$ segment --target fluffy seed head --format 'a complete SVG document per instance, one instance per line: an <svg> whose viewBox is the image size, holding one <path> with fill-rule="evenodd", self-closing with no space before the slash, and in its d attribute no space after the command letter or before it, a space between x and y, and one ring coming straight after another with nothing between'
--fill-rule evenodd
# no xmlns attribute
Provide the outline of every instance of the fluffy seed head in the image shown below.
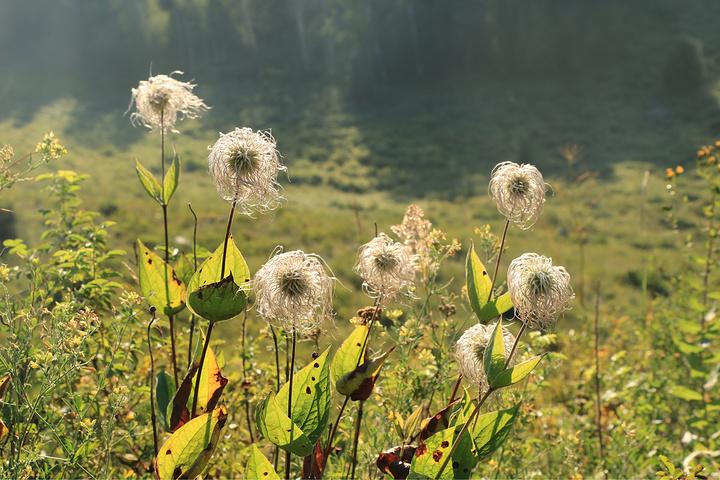
<svg viewBox="0 0 720 480"><path fill-rule="evenodd" d="M488 325L476 324L466 330L458 340L455 347L455 356L462 374L470 383L484 392L488 389L488 383L483 364L484 353L493 333L496 324L493 323ZM505 359L509 357L515 338L507 328L503 325L503 334L505 350Z"/></svg>
<svg viewBox="0 0 720 480"><path fill-rule="evenodd" d="M175 73L182 75L182 71L176 71L168 75L160 75L152 76L146 80L140 81L138 87L131 90L131 101L128 110L134 105L136 110L130 116L131 122L135 125L141 125L151 129L162 128L166 131L176 131L174 127L177 121L186 118L198 118L202 112L210 108L201 99L192 93L195 85L188 82L182 82L172 77Z"/></svg>
<svg viewBox="0 0 720 480"><path fill-rule="evenodd" d="M369 242L360 247L355 270L363 280L363 289L372 298L382 297L384 301L393 299L400 293L408 293L413 285L416 268L417 256L413 254L409 246L394 241L384 233L381 233Z"/></svg>
<svg viewBox="0 0 720 480"><path fill-rule="evenodd" d="M287 332L294 332L300 335L307 335L321 328L322 323L332 315L333 278L327 273L324 262L319 256L298 251L292 251L275 254L258 270L253 281L253 289L255 293L257 313L271 324L281 327Z"/></svg>
<svg viewBox="0 0 720 480"><path fill-rule="evenodd" d="M525 253L511 262L508 269L507 280L508 288L517 316L534 328L546 329L553 326L560 314L569 309L574 296L569 274L563 266L553 266L552 259L535 253Z"/></svg>
<svg viewBox="0 0 720 480"><path fill-rule="evenodd" d="M248 215L270 211L277 207L282 199L277 178L278 173L287 169L281 164L279 153L276 148L276 142L270 132L260 131L256 132L249 128L237 128L226 134L220 133L220 137L210 149L208 160L210 173L215 182L217 190L221 197L228 201L236 201L240 212Z"/></svg>
<svg viewBox="0 0 720 480"><path fill-rule="evenodd" d="M513 224L522 229L527 229L532 227L538 219L545 201L546 184L540 171L532 165L526 164L521 165L511 162L505 162L499 164L493 169L489 185L489 195L495 200L498 211Z"/></svg>

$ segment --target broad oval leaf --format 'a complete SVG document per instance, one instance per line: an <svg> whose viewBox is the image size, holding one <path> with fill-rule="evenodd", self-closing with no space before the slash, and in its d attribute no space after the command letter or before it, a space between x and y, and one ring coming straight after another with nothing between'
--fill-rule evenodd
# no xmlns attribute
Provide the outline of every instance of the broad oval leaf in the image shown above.
<svg viewBox="0 0 720 480"><path fill-rule="evenodd" d="M409 479L435 479L447 456L450 452L456 436L456 430L454 426L439 431L418 446L411 464ZM450 461L439 478L448 480L458 478L470 478L470 474L477 462L471 452L472 443L469 437L465 433Z"/></svg>
<svg viewBox="0 0 720 480"><path fill-rule="evenodd" d="M287 415L287 404L283 405L279 404L275 394L270 394L258 407L256 411L256 422L258 429L266 439L279 447L296 455L303 456L310 454L313 448L313 444L296 424L293 423Z"/></svg>
<svg viewBox="0 0 720 480"><path fill-rule="evenodd" d="M491 295L492 281L485 267L478 256L475 252L472 242L466 258L466 284L468 297L470 305L473 311L480 320L483 307L488 303L488 299Z"/></svg>
<svg viewBox="0 0 720 480"><path fill-rule="evenodd" d="M163 259L145 246L139 238L137 242L139 278L140 288L145 298L149 304L167 315L172 315L181 311L185 306L186 287L177 276L173 268L165 263Z"/></svg>
<svg viewBox="0 0 720 480"><path fill-rule="evenodd" d="M244 478L249 479L281 480L270 462L255 444L251 444L251 452L245 469Z"/></svg>
<svg viewBox="0 0 720 480"><path fill-rule="evenodd" d="M163 202L167 205L175 192L179 182L180 168L178 155L174 154L170 168L167 171L163 180L163 187L162 196Z"/></svg>
<svg viewBox="0 0 720 480"><path fill-rule="evenodd" d="M139 160L136 160L136 172L141 183L148 195L162 205L162 189L159 183L152 173L141 164Z"/></svg>
<svg viewBox="0 0 720 480"><path fill-rule="evenodd" d="M491 388L496 389L502 388L516 383L527 377L542 359L545 355L543 354L530 359L514 366L506 369L498 373L493 377L488 376Z"/></svg>
<svg viewBox="0 0 720 480"><path fill-rule="evenodd" d="M219 282L209 284L202 286L195 291L190 293L188 297L188 305L191 311L203 318L212 322L230 319L238 315L245 309L247 302L247 297L244 291L241 291L234 281L232 275Z"/></svg>
<svg viewBox="0 0 720 480"><path fill-rule="evenodd" d="M520 404L518 404L513 407L503 410L491 412L478 416L476 420L472 422L469 431L474 444L474 448L473 452L479 461L487 458L501 446L506 439L511 430L517 416Z"/></svg>
<svg viewBox="0 0 720 480"><path fill-rule="evenodd" d="M493 379L504 370L506 361L502 319L498 319L489 342L484 352L483 361L484 370L488 379ZM495 388L491 381L490 386Z"/></svg>
<svg viewBox="0 0 720 480"><path fill-rule="evenodd" d="M509 292L506 292L483 306L478 316L480 323L484 323L499 317L513 307Z"/></svg>
<svg viewBox="0 0 720 480"><path fill-rule="evenodd" d="M337 392L343 395L350 396L353 401L366 400L372 392L373 388L384 362L388 356L394 349L393 347L383 354L373 359L366 361L349 373L345 375L337 381L336 386Z"/></svg>
<svg viewBox="0 0 720 480"><path fill-rule="evenodd" d="M221 406L208 413L197 417L191 420L176 431L167 439L160 449L155 464L156 475L159 480L173 480L179 478L194 478L202 473L217 445L221 431L225 424L227 417L227 409Z"/></svg>
<svg viewBox="0 0 720 480"><path fill-rule="evenodd" d="M368 325L357 325L336 351L331 364L330 373L332 384L336 385L339 379L351 372L356 368L363 353L361 350L363 344L368 333Z"/></svg>
<svg viewBox="0 0 720 480"><path fill-rule="evenodd" d="M222 267L223 259L224 241L216 249L203 263L189 281L188 288L189 295L195 299L193 304L198 304L198 292L205 286L221 283L221 280L232 279L232 283L236 286L234 290L225 288L221 289L213 294L215 298L214 303L222 303L223 316L227 316L231 311L235 311L233 317L242 312L245 307L247 295L244 289L250 279L250 270L244 258L234 242L231 234L228 239L224 270ZM192 312L202 316L198 311ZM208 317L207 320L214 321ZM193 310L193 305L189 306ZM220 278L222 272L223 278Z"/></svg>
<svg viewBox="0 0 720 480"><path fill-rule="evenodd" d="M328 349L316 359L293 375L292 408L292 421L287 415L287 408L289 392L289 382L283 385L277 395L271 394L261 405L256 414L256 419L259 429L267 439L276 445L297 455L304 456L312 453L314 443L324 432L329 420L331 408L331 394L329 374Z"/></svg>

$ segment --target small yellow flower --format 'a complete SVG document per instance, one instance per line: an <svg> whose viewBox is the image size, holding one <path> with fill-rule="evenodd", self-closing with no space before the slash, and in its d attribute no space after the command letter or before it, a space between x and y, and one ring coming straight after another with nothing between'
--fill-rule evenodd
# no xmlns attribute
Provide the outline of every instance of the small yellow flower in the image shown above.
<svg viewBox="0 0 720 480"><path fill-rule="evenodd" d="M38 369L40 366L37 362L33 361L31 361L29 365L32 369Z"/></svg>
<svg viewBox="0 0 720 480"><path fill-rule="evenodd" d="M6 282L9 278L10 271L9 267L5 264L0 264L0 281L2 282Z"/></svg>
<svg viewBox="0 0 720 480"><path fill-rule="evenodd" d="M680 174L684 173L684 167L678 165L675 170L675 173L678 175L682 175Z"/></svg>
<svg viewBox="0 0 720 480"><path fill-rule="evenodd" d="M671 178L675 176L675 173L673 169L671 168L666 168L665 172L665 176L668 178Z"/></svg>

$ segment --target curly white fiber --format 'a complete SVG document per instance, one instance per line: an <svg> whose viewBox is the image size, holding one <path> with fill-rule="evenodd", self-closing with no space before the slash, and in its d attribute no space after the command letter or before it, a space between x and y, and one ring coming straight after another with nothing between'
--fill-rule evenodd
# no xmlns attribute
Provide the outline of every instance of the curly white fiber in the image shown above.
<svg viewBox="0 0 720 480"><path fill-rule="evenodd" d="M488 382L484 367L483 361L484 353L492 336L496 323L493 323L488 325L476 324L466 330L458 340L455 347L455 357L458 363L460 371L464 378L483 393L487 391L488 387ZM503 333L505 352L506 360L510 355L515 338L507 328L503 325Z"/></svg>
<svg viewBox="0 0 720 480"><path fill-rule="evenodd" d="M417 266L417 256L412 253L411 247L394 241L384 233L380 233L369 242L360 247L357 261L354 269L363 280L363 290L372 298L380 298L384 301L392 300L400 293L409 293L414 285L414 278Z"/></svg>
<svg viewBox="0 0 720 480"><path fill-rule="evenodd" d="M218 193L225 200L237 203L237 207L241 213L250 215L256 212L263 213L278 208L282 199L277 178L278 173L287 169L281 163L275 140L269 132L261 131L256 132L249 128L237 128L226 134L220 133L220 137L210 149L210 153L208 157L209 171L215 182Z"/></svg>
<svg viewBox="0 0 720 480"><path fill-rule="evenodd" d="M553 326L560 314L569 309L574 296L569 273L561 266L553 266L552 259L535 253L525 253L511 262L508 269L507 280L508 288L517 316L533 328L547 329Z"/></svg>
<svg viewBox="0 0 720 480"><path fill-rule="evenodd" d="M326 271L325 263L319 256L298 251L290 251L273 255L257 272L252 283L256 299L256 308L259 315L269 323L283 328L287 332L308 335L319 330L325 320L331 317L334 280Z"/></svg>
<svg viewBox="0 0 720 480"><path fill-rule="evenodd" d="M495 200L498 210L506 219L519 228L524 229L531 228L536 222L542 210L545 199L546 185L542 175L538 169L532 165L526 164L521 165L511 162L504 162L499 164L493 169L489 185L489 195Z"/></svg>
<svg viewBox="0 0 720 480"><path fill-rule="evenodd" d="M167 131L176 131L174 127L177 121L186 118L198 118L202 112L210 108L201 99L192 93L195 85L188 82L181 82L171 76L177 74L183 75L181 71L176 71L168 75L160 75L152 76L146 80L140 81L138 87L131 90L131 101L128 110L135 104L136 111L130 115L131 122L135 125L141 125L151 129L161 128Z"/></svg>

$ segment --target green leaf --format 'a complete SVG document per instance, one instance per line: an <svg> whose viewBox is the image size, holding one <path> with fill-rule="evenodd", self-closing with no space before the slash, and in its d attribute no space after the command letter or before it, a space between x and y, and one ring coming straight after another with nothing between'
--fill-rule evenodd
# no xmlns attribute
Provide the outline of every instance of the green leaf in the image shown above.
<svg viewBox="0 0 720 480"><path fill-rule="evenodd" d="M445 459L445 456L450 452L454 437L455 428L451 427L440 431L427 439L427 441L419 446L412 460L408 479L423 479L425 478L434 479L439 471ZM455 478L453 469L451 464L448 464L440 478L450 480Z"/></svg>
<svg viewBox="0 0 720 480"><path fill-rule="evenodd" d="M361 348L368 333L368 325L357 325L351 333L343 342L337 350L333 358L330 370L330 375L333 385L336 385L338 380L354 370L358 364L358 361L361 356Z"/></svg>
<svg viewBox="0 0 720 480"><path fill-rule="evenodd" d="M150 250L138 238L137 243L139 278L140 288L145 298L149 304L167 315L172 315L182 310L185 306L185 300L186 292L184 284L180 281L172 267L168 265L156 254Z"/></svg>
<svg viewBox="0 0 720 480"><path fill-rule="evenodd" d="M270 462L255 444L251 444L251 451L244 474L244 478L249 479L280 480L280 478Z"/></svg>
<svg viewBox="0 0 720 480"><path fill-rule="evenodd" d="M235 286L234 290L230 288L219 288L219 291L207 295L213 297L213 309L218 309L224 311L224 315L228 315L230 311L235 311L234 316L244 311L247 295L245 289L250 278L250 271L244 258L234 242L232 235L228 239L225 266L222 279L221 278L224 242L220 244L214 252L205 260L192 277L188 285L189 296L199 300L197 293L204 287L214 284L222 283L221 281L229 278ZM190 305L191 310L195 313L202 316L199 312L193 310L193 305L198 305L197 301Z"/></svg>
<svg viewBox="0 0 720 480"><path fill-rule="evenodd" d="M502 388L516 383L528 376L544 356L544 354L535 357L509 368L504 370L493 377L488 376L490 386L494 389Z"/></svg>
<svg viewBox="0 0 720 480"><path fill-rule="evenodd" d="M277 395L271 394L258 411L256 418L260 431L273 443L297 455L305 456L310 454L316 441L323 433L328 423L331 409L331 394L329 372L329 348L316 359L293 375L292 408L292 422L287 415L287 409L289 390L289 382L283 385Z"/></svg>
<svg viewBox="0 0 720 480"><path fill-rule="evenodd" d="M160 448L156 461L155 470L159 480L173 480L179 478L194 478L202 473L208 463L213 452L217 445L220 433L227 420L227 411L225 407L220 407L208 413L194 418L172 434Z"/></svg>
<svg viewBox="0 0 720 480"><path fill-rule="evenodd" d="M687 401L701 401L704 399L700 393L683 386L677 385L672 385L668 390L669 393L674 396Z"/></svg>
<svg viewBox="0 0 720 480"><path fill-rule="evenodd" d="M483 323L498 317L509 310L513 307L509 292L506 293L489 302L483 306L478 316L480 322Z"/></svg>
<svg viewBox="0 0 720 480"><path fill-rule="evenodd" d="M278 401L275 395L271 393L258 407L256 411L256 422L258 429L263 435L267 439L272 443L285 450L297 455L304 456L309 455L313 449L313 444L296 424L293 423L287 415L287 405L281 405Z"/></svg>
<svg viewBox="0 0 720 480"><path fill-rule="evenodd" d="M487 458L501 446L506 439L511 430L517 416L520 404L518 404L513 407L503 410L491 412L478 416L475 422L474 420L469 429L474 445L474 452L479 461Z"/></svg>
<svg viewBox="0 0 720 480"><path fill-rule="evenodd" d="M163 182L163 202L167 205L175 192L179 182L180 168L178 156L174 155L172 163L165 175Z"/></svg>
<svg viewBox="0 0 720 480"><path fill-rule="evenodd" d="M478 256L475 252L473 243L471 244L466 260L466 282L468 298L472 309L478 318L481 318L482 310L491 294L492 282L486 269Z"/></svg>
<svg viewBox="0 0 720 480"><path fill-rule="evenodd" d="M152 173L141 164L139 160L136 160L136 172L141 183L148 195L162 205L162 189L159 183Z"/></svg>
<svg viewBox="0 0 720 480"><path fill-rule="evenodd" d="M505 365L506 361L502 319L499 319L495 326L490 340L484 352L483 361L484 370L488 379L493 379L501 372L505 370Z"/></svg>
<svg viewBox="0 0 720 480"><path fill-rule="evenodd" d="M175 393L176 386L173 377L170 375L163 369L157 374L156 381L156 389L155 394L158 410L164 425L166 429L169 429L169 424L167 414L167 409Z"/></svg>
<svg viewBox="0 0 720 480"><path fill-rule="evenodd" d="M247 297L244 291L241 291L234 281L232 275L219 282L208 284L189 294L188 299L188 305L191 311L197 315L212 322L226 320L234 317L243 312L247 303Z"/></svg>

